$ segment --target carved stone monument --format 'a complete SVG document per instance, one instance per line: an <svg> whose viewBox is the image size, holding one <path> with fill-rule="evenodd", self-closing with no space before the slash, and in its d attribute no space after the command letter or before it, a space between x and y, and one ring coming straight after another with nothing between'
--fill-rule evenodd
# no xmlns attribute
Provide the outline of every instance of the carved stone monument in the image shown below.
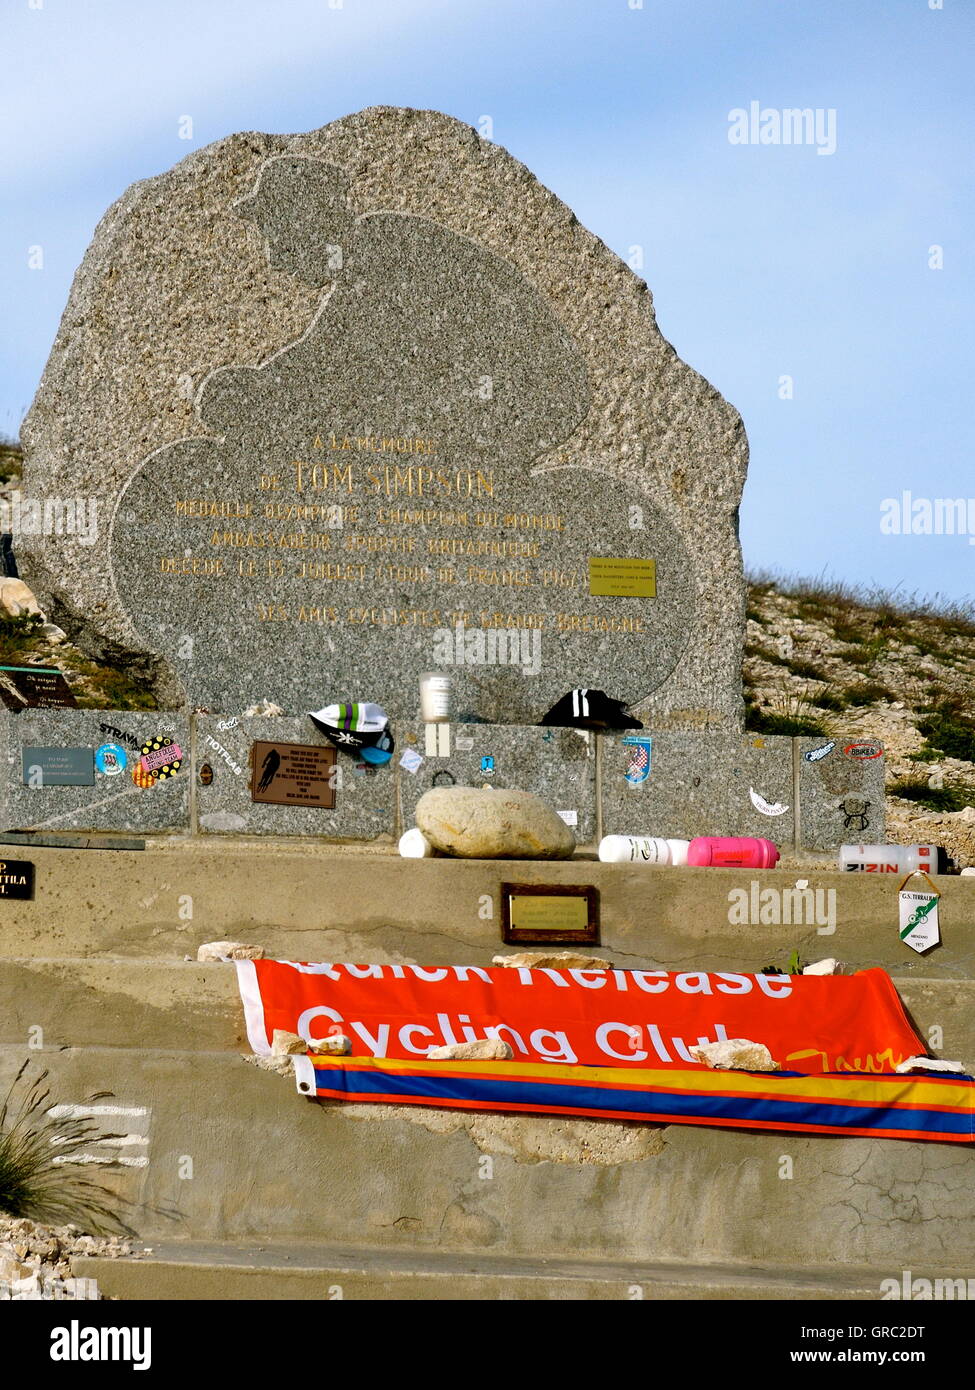
<svg viewBox="0 0 975 1390"><path fill-rule="evenodd" d="M265 697L294 714L342 698L374 699L395 717L416 718L420 674L445 669L454 679L454 720L533 724L572 686L603 688L657 728L739 728L744 589L736 520L748 453L739 415L660 336L647 287L514 158L461 123L437 113L376 107L302 136L236 135L191 155L165 175L133 185L102 221L77 277L40 390L25 427L25 492L42 497L84 493L97 502L96 543L79 549L59 537L32 537L20 563L53 618L79 640L152 668L168 703L235 713Z"/></svg>

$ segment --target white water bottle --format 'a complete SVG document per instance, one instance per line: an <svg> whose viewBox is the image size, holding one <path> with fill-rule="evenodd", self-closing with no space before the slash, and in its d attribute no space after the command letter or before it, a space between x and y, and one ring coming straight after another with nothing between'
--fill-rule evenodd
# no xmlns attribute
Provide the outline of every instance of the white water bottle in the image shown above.
<svg viewBox="0 0 975 1390"><path fill-rule="evenodd" d="M433 857L435 852L431 843L419 828L415 827L403 833L398 843L398 850L401 857L416 859Z"/></svg>
<svg viewBox="0 0 975 1390"><path fill-rule="evenodd" d="M892 844L854 845L840 845L839 854L839 869L846 872L897 873L904 875L920 869L932 874L947 872L947 856L942 848L933 844L905 846Z"/></svg>
<svg viewBox="0 0 975 1390"><path fill-rule="evenodd" d="M601 840L598 849L598 856L601 862L616 863L637 863L686 866L689 841L685 840L648 836L610 835Z"/></svg>

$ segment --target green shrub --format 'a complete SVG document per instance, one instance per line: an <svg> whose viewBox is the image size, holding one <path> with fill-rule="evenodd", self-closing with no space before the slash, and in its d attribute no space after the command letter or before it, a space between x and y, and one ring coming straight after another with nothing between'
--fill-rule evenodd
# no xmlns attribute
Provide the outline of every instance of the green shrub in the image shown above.
<svg viewBox="0 0 975 1390"><path fill-rule="evenodd" d="M928 748L943 755L969 762L975 762L975 724L969 719L959 716L952 708L943 706L929 713L917 721L917 728L925 739Z"/></svg>
<svg viewBox="0 0 975 1390"><path fill-rule="evenodd" d="M846 692L847 705L854 707L861 707L883 701L892 700L894 697L891 691L883 685L875 682L860 682L848 688Z"/></svg>
<svg viewBox="0 0 975 1390"><path fill-rule="evenodd" d="M113 1207L118 1199L107 1189L91 1181L79 1163L80 1154L94 1142L123 1136L101 1132L89 1120L51 1117L50 1092L44 1085L49 1072L44 1071L32 1081L25 1076L30 1063L26 1061L17 1073L0 1110L0 1212L53 1225L72 1223L93 1234L128 1230ZM102 1092L85 1098L90 1103L112 1093Z"/></svg>
<svg viewBox="0 0 975 1390"><path fill-rule="evenodd" d="M800 736L810 735L815 736L823 735L827 732L823 722L812 715L797 715L765 711L752 702L746 702L746 731L771 735Z"/></svg>
<svg viewBox="0 0 975 1390"><path fill-rule="evenodd" d="M39 635L44 620L37 615L25 614L14 616L0 613L0 655L6 663L20 657L26 652L30 651Z"/></svg>
<svg viewBox="0 0 975 1390"><path fill-rule="evenodd" d="M834 712L841 712L847 708L848 701L843 694L838 694L827 691L820 695L812 697L812 701L816 708L823 709Z"/></svg>
<svg viewBox="0 0 975 1390"><path fill-rule="evenodd" d="M895 780L887 786L888 794L909 800L937 812L955 812L963 809L970 802L970 795L956 787L947 786L939 789L929 787L925 779L921 777L906 776Z"/></svg>
<svg viewBox="0 0 975 1390"><path fill-rule="evenodd" d="M789 668L793 675L802 678L827 682L830 678L829 673L819 666L812 662L800 659L788 661Z"/></svg>

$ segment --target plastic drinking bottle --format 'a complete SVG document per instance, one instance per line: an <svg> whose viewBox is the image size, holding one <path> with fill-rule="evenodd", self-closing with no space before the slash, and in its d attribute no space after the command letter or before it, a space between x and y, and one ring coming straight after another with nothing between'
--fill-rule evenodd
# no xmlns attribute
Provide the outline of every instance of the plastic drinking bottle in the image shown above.
<svg viewBox="0 0 975 1390"><path fill-rule="evenodd" d="M599 859L603 862L621 863L626 862L653 864L666 864L678 866L686 864L689 841L649 836L611 835L603 838L600 842L598 850Z"/></svg>
<svg viewBox="0 0 975 1390"><path fill-rule="evenodd" d="M767 868L774 867L780 857L777 847L770 840L748 837L698 837L691 841L688 851L687 864L693 866Z"/></svg>

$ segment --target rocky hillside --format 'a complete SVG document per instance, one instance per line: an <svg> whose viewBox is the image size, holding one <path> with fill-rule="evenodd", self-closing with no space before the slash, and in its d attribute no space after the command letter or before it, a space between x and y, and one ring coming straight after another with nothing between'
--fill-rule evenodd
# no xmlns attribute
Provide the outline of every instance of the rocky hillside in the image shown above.
<svg viewBox="0 0 975 1390"><path fill-rule="evenodd" d="M963 865L975 864L975 610L925 599L851 590L843 585L755 576L750 583L744 673L749 728L767 733L849 735L880 739L887 747L888 838L899 843L930 842L943 844Z"/></svg>

